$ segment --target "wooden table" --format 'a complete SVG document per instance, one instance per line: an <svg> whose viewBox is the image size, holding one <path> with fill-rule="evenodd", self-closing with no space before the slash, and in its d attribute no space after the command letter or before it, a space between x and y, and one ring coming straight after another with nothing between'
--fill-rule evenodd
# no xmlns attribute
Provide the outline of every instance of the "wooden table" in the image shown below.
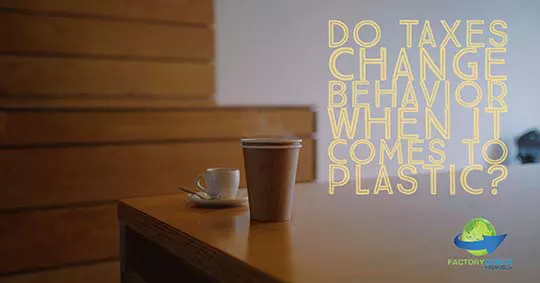
<svg viewBox="0 0 540 283"><path fill-rule="evenodd" d="M120 202L118 212L122 231L122 282L277 282L281 281L306 282L540 282L540 167L535 165L510 168L508 179L502 182L497 195L493 196L486 189L486 194L479 196L468 195L458 186L455 197L448 194L448 175L439 175L439 196L430 196L428 176L419 176L419 190L413 195L405 196L396 191L394 195L356 196L354 185L337 189L334 196L328 195L328 186L323 184L305 184L296 186L293 221L281 223L264 223L250 222L249 213L245 207L216 210L197 208L188 203L185 194L131 199ZM453 240L467 222L475 216L481 216L491 221L499 234L508 233L508 237L494 253L479 258L513 259L513 270L488 270L481 266L449 266L448 259L477 258L454 246ZM471 185L489 187L492 177L473 175ZM363 182L364 187L373 187L374 179Z"/></svg>

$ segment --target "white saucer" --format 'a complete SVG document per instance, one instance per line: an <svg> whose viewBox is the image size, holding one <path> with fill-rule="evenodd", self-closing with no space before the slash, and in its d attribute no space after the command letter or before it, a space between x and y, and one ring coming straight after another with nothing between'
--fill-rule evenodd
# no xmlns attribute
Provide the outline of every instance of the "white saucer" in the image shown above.
<svg viewBox="0 0 540 283"><path fill-rule="evenodd" d="M248 194L247 189L239 189L236 196L234 198L222 199L203 199L196 195L192 194L189 195L189 200L199 206L208 207L226 207L239 206L245 204L248 200Z"/></svg>

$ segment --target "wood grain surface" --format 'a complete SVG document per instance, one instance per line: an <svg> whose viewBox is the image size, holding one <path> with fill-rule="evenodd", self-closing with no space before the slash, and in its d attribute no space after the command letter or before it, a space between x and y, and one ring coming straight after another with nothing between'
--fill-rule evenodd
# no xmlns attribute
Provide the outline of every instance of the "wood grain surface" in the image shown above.
<svg viewBox="0 0 540 283"><path fill-rule="evenodd" d="M207 97L183 99L183 97L155 97L151 96L135 97L91 97L83 95L69 95L60 97L42 96L12 96L4 97L0 96L0 109L18 110L25 109L23 110L61 109L67 109L71 110L76 109L82 110L93 109L117 110L132 109L140 110L157 109L173 109L202 108L215 107L216 105L212 96Z"/></svg>
<svg viewBox="0 0 540 283"><path fill-rule="evenodd" d="M213 0L132 0L128 1L122 0L79 0L75 1L69 0L0 0L0 7L28 11L71 16L92 16L107 19L118 19L141 20L171 23L210 24L214 22L213 15Z"/></svg>
<svg viewBox="0 0 540 283"><path fill-rule="evenodd" d="M118 231L116 217L116 204L112 204L32 211L25 211L0 214L0 255L0 274L42 268L58 266L75 262L93 261L118 257Z"/></svg>
<svg viewBox="0 0 540 283"><path fill-rule="evenodd" d="M181 140L226 139L261 136L289 135L303 137L311 137L314 129L314 113L308 108L284 108L258 107L233 108L221 107L217 108L158 111L111 111L103 110L85 111L77 110L67 111L55 110L19 111L0 111L0 145L6 146L13 145L36 145L78 143L102 143L111 142Z"/></svg>
<svg viewBox="0 0 540 283"><path fill-rule="evenodd" d="M44 271L8 276L4 277L0 277L0 283L93 283L97 282L104 283L116 283L120 282L120 267L118 261L110 261L108 262L98 263L81 266L69 267Z"/></svg>
<svg viewBox="0 0 540 283"><path fill-rule="evenodd" d="M3 187L0 191L0 210L37 206L46 206L117 199L128 197L169 193L175 192L180 185L191 187L198 174L210 167L235 167L241 169L241 184L245 184L245 179L242 150L238 139L228 141L206 142L168 142L153 144L124 144L95 146L55 147L48 148L0 149L0 177ZM311 181L314 177L314 147L313 140L306 139L300 154L297 181Z"/></svg>
<svg viewBox="0 0 540 283"><path fill-rule="evenodd" d="M12 56L2 55L0 59L0 94L14 96L66 96L70 95L105 96L124 98L131 96L161 97L168 96L190 98L210 97L214 91L214 69L212 64L138 61L120 61L96 59L92 60L73 58L49 58Z"/></svg>
<svg viewBox="0 0 540 283"><path fill-rule="evenodd" d="M177 59L193 59L211 61L214 56L214 45L213 30L208 28L168 25L157 25L135 22L110 21L82 18L40 16L24 14L16 14L0 13L0 52L20 54L52 55L93 56L117 59Z"/></svg>
<svg viewBox="0 0 540 283"><path fill-rule="evenodd" d="M540 251L536 235L540 234L540 193L538 189L540 164L509 169L509 177L499 185L497 196L490 195L472 196L458 186L456 195L449 195L449 174L438 174L438 196L430 196L429 175L418 175L419 188L415 195L396 195L360 196L355 194L354 184L336 189L335 195L328 195L328 184L311 184L297 185L294 200L293 218L290 222L273 223L251 222L247 207L216 210L197 208L188 203L185 195L161 196L125 200L119 203L119 218L121 222L150 240L166 248L171 253L223 282L246 282L253 278L251 274L255 270L263 272L268 280L275 279L285 282L533 282L539 281ZM484 217L492 222L499 234L509 235L496 251L485 258L513 259L513 270L493 271L480 266L448 266L448 258L472 258L467 252L456 248L452 242L469 220L478 216ZM471 175L470 183L476 187L489 187L493 178L488 174ZM376 180L364 180L361 186L373 189ZM391 179L392 184L400 183L398 179Z"/></svg>
<svg viewBox="0 0 540 283"><path fill-rule="evenodd" d="M183 282L212 283L217 282L203 272L195 268L188 263L172 255L163 247L145 238L131 229L128 228L123 231L126 240L124 243L127 254L125 255L131 260L122 263L123 268L122 275L123 282L128 283L146 283L145 278L160 278L169 282ZM149 281L154 282L155 280Z"/></svg>

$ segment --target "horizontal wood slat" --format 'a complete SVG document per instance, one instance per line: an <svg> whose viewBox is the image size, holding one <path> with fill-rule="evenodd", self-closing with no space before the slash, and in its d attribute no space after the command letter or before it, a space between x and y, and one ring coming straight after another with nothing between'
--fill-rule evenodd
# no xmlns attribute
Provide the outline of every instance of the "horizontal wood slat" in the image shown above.
<svg viewBox="0 0 540 283"><path fill-rule="evenodd" d="M0 7L29 10L38 12L59 13L78 15L85 15L126 19L144 20L163 21L181 23L185 23L208 24L213 23L213 5L212 0L132 0L128 1L122 0L79 0L75 1L71 0L0 0Z"/></svg>
<svg viewBox="0 0 540 283"><path fill-rule="evenodd" d="M116 260L111 262L106 262L74 267L69 267L47 271L25 274L4 277L0 277L0 283L97 283L120 283L120 264Z"/></svg>
<svg viewBox="0 0 540 283"><path fill-rule="evenodd" d="M0 273L12 272L22 270L55 266L76 262L112 258L118 256L118 235L115 204L109 204L90 207L69 208L35 211L30 211L0 214L0 255Z"/></svg>
<svg viewBox="0 0 540 283"><path fill-rule="evenodd" d="M67 58L42 58L7 56L0 56L0 96L11 95L22 96L26 95L57 96L81 95L85 96L102 95L115 97L130 95L152 97L172 96L188 98L210 97L214 90L214 77L213 64L160 62L134 61L95 60Z"/></svg>
<svg viewBox="0 0 540 283"><path fill-rule="evenodd" d="M52 53L74 54L108 56L123 58L160 59L183 58L205 60L213 60L213 30L208 28L162 25L152 25L134 22L105 21L90 19L83 19L56 17L51 17L17 14L0 13L0 52L11 52Z"/></svg>
<svg viewBox="0 0 540 283"><path fill-rule="evenodd" d="M135 97L131 98L93 98L85 96L75 95L69 97L62 97L58 98L50 97L31 98L27 97L4 97L0 96L0 109L35 109L39 110L52 108L57 109L113 109L117 110L122 109L180 109L191 108L212 107L216 105L212 97L206 97L194 99L170 98Z"/></svg>
<svg viewBox="0 0 540 283"><path fill-rule="evenodd" d="M232 141L152 144L144 145L121 145L55 148L0 149L0 178L2 185L0 192L0 210L37 206L45 206L116 199L128 197L175 192L180 185L192 187L195 177L207 167L237 167L242 169L242 186L245 178L242 150L238 140ZM314 177L313 139L305 139L301 150L297 177L297 181L311 181Z"/></svg>
<svg viewBox="0 0 540 283"><path fill-rule="evenodd" d="M67 143L84 143L128 141L184 140L237 138L253 136L266 136L286 134L307 137L311 137L313 130L313 112L309 109L287 109L241 108L237 109L215 108L204 110L161 111L0 111L0 145L21 145Z"/></svg>

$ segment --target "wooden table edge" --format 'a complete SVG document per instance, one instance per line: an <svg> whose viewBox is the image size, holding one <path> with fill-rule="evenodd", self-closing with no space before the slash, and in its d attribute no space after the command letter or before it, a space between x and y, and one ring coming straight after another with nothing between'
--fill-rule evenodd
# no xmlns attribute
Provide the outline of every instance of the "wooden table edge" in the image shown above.
<svg viewBox="0 0 540 283"><path fill-rule="evenodd" d="M203 273L215 279L219 282L283 282L283 281L255 268L231 255L205 243L192 236L177 229L131 206L120 199L118 203L117 213L120 226L121 267L123 272L125 265L125 246L123 242L125 239L125 229L129 228L156 244L165 249L170 253L189 264L194 268Z"/></svg>

